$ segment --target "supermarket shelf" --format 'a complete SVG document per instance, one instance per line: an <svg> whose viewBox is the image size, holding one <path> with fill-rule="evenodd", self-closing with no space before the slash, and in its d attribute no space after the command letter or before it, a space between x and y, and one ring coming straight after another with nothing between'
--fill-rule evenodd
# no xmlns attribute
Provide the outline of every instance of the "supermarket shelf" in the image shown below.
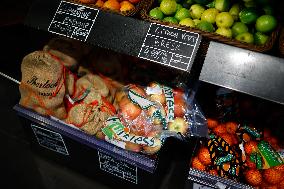
<svg viewBox="0 0 284 189"><path fill-rule="evenodd" d="M136 19L102 11L81 5L73 4L67 1L61 0L48 1L38 0L32 6L25 20L25 24L34 28L65 36L108 49L122 53L142 58L184 71L190 72L197 51L202 37L198 34L166 26L164 26Z"/></svg>
<svg viewBox="0 0 284 189"><path fill-rule="evenodd" d="M214 42L211 42L209 46L200 76L199 80L209 83L228 88L244 93L282 104L284 104L284 59L242 49Z"/></svg>
<svg viewBox="0 0 284 189"><path fill-rule="evenodd" d="M85 7L77 4L73 9L90 10L89 21L89 27L86 35L74 34L76 29L68 31L62 31L55 21L59 20L64 24L63 20L69 15L63 15L62 4L69 4L63 0L48 1L38 0L33 4L27 17L26 16L25 24L37 29L55 33L65 32L67 37L74 38L91 44L122 53L150 60L161 64L188 72L200 72L191 68L195 60L197 65L202 63L201 53L197 54L198 46L204 42L198 34L191 33L187 33L195 38L194 46L179 41L181 54L182 56L177 56L161 48L157 52L155 47L157 38L153 39L153 33L157 28L162 26L136 19ZM284 90L280 90L284 87L284 59L231 46L214 42L210 42L202 70L200 74L199 80L209 83L228 88L244 93L282 104L284 104ZM170 36L163 35L164 37L158 36L164 42L168 41L171 48L177 42ZM165 28L169 30L173 30L181 35L183 31L171 28ZM75 18L83 23L88 23L81 19ZM69 20L75 19L71 14ZM70 20L69 25L73 23ZM147 50L148 54L144 54Z"/></svg>

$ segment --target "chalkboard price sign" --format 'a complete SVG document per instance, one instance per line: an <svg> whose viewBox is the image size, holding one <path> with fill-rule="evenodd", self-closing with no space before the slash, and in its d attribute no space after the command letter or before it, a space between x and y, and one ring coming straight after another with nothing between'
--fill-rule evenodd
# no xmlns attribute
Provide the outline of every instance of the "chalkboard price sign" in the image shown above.
<svg viewBox="0 0 284 189"><path fill-rule="evenodd" d="M184 71L188 71L193 61L200 42L202 37L199 34L179 29L154 23L152 22L146 35L138 56L139 57L145 59L162 64L168 66L176 68Z"/></svg>
<svg viewBox="0 0 284 189"><path fill-rule="evenodd" d="M86 41L92 28L98 14L99 10L91 8L81 5L79 5L64 1L61 1L53 18L49 26L48 31L54 33L68 37L76 39L83 41Z"/></svg>

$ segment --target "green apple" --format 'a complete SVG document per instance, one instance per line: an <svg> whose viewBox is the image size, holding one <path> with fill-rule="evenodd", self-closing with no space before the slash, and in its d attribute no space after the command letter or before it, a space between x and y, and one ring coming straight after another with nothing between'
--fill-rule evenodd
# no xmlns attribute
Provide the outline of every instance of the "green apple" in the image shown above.
<svg viewBox="0 0 284 189"><path fill-rule="evenodd" d="M232 30L229 28L221 28L223 27L219 28L214 32L220 35L224 36L228 38L232 38Z"/></svg>
<svg viewBox="0 0 284 189"><path fill-rule="evenodd" d="M258 16L257 11L253 8L244 8L239 14L240 21L246 24L251 24L253 23L257 20Z"/></svg>
<svg viewBox="0 0 284 189"><path fill-rule="evenodd" d="M179 22L180 25L190 27L195 27L195 25L194 21L190 18L186 18L182 20Z"/></svg>
<svg viewBox="0 0 284 189"><path fill-rule="evenodd" d="M202 20L197 19L193 19L193 20L195 24L196 27L201 21Z"/></svg>
<svg viewBox="0 0 284 189"><path fill-rule="evenodd" d="M270 37L260 32L256 32L254 35L254 43L258 45L264 45L268 40L269 38Z"/></svg>
<svg viewBox="0 0 284 189"><path fill-rule="evenodd" d="M234 37L235 37L240 34L247 32L248 32L248 27L246 26L247 25L241 22L235 22L232 27L233 38Z"/></svg>
<svg viewBox="0 0 284 189"><path fill-rule="evenodd" d="M247 43L252 44L254 43L254 37L251 33L247 32L240 34L235 37L236 40Z"/></svg>
<svg viewBox="0 0 284 189"><path fill-rule="evenodd" d="M239 17L240 7L240 5L239 4L235 4L230 8L229 13L231 14L235 21L237 21Z"/></svg>
<svg viewBox="0 0 284 189"><path fill-rule="evenodd" d="M214 32L215 28L214 28L213 24L210 23L205 21L201 21L197 24L197 28L203 31L212 32Z"/></svg>
<svg viewBox="0 0 284 189"><path fill-rule="evenodd" d="M177 11L178 11L184 7L180 4L177 4L176 12Z"/></svg>
<svg viewBox="0 0 284 189"><path fill-rule="evenodd" d="M151 10L150 11L149 13L150 17L161 20L164 18L164 14L163 13L160 9L161 8L157 7Z"/></svg>
<svg viewBox="0 0 284 189"><path fill-rule="evenodd" d="M190 14L191 18L196 19L200 19L202 14L205 10L206 9L202 6L198 4L195 4L191 6L189 12L190 10Z"/></svg>
<svg viewBox="0 0 284 189"><path fill-rule="evenodd" d="M185 122L184 118L176 117L178 118L176 118L171 122L170 122L168 126L168 130L171 131L179 133L184 134L186 133L188 129L188 125L186 121Z"/></svg>
<svg viewBox="0 0 284 189"><path fill-rule="evenodd" d="M234 22L234 20L232 16L229 12L222 12L218 14L217 13L216 20L216 25L219 27L226 27L228 28L232 26Z"/></svg>
<svg viewBox="0 0 284 189"><path fill-rule="evenodd" d="M256 30L263 33L267 33L272 31L276 28L277 24L277 20L273 16L269 15L263 15L258 18L257 18L255 26Z"/></svg>
<svg viewBox="0 0 284 189"><path fill-rule="evenodd" d="M177 4L175 0L162 0L161 5L160 3L160 8L162 12L166 15L171 15L175 13L177 8Z"/></svg>
<svg viewBox="0 0 284 189"><path fill-rule="evenodd" d="M185 18L189 18L190 16L189 10L185 8L181 8L181 9L177 11L174 17L178 20L180 21L181 20Z"/></svg>
<svg viewBox="0 0 284 189"><path fill-rule="evenodd" d="M178 20L176 18L172 17L165 17L163 20L163 21L168 22L175 24L178 24Z"/></svg>
<svg viewBox="0 0 284 189"><path fill-rule="evenodd" d="M215 8L220 11L222 12L230 10L229 9L230 0L215 0Z"/></svg>
<svg viewBox="0 0 284 189"><path fill-rule="evenodd" d="M206 21L211 23L213 24L215 23L216 15L220 12L216 9L214 8L210 8L206 10L205 10L202 15L201 18L202 21Z"/></svg>

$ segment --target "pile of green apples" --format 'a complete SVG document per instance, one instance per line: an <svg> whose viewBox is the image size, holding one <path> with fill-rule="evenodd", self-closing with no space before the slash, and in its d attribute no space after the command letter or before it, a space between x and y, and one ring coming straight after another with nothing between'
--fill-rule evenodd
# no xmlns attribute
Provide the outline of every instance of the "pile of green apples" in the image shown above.
<svg viewBox="0 0 284 189"><path fill-rule="evenodd" d="M264 45L269 39L271 32L273 32L277 25L277 21L273 14L273 9L269 4L269 0L158 0L159 6L150 10L149 15L151 17L162 21L189 27L196 28L203 31L209 32L213 32L219 35L229 38L233 38L239 41L251 44Z"/></svg>

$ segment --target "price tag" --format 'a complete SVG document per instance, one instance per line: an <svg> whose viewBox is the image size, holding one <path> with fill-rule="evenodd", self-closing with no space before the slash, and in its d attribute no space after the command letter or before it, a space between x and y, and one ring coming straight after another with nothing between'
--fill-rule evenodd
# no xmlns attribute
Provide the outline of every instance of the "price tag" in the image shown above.
<svg viewBox="0 0 284 189"><path fill-rule="evenodd" d="M199 34L175 28L154 23L151 23L139 53L138 57L145 59L162 64L168 66L176 68L187 72L190 68L190 66L194 60L195 54L198 49L201 38Z"/></svg>
<svg viewBox="0 0 284 189"><path fill-rule="evenodd" d="M61 1L53 18L48 28L48 32L54 33L65 36L71 38L83 41L86 41L89 35L97 16L99 12L99 10L84 6L64 1Z"/></svg>
<svg viewBox="0 0 284 189"><path fill-rule="evenodd" d="M193 183L193 189L214 189L211 187L207 187L209 186L202 185L198 183Z"/></svg>
<svg viewBox="0 0 284 189"><path fill-rule="evenodd" d="M53 151L66 155L69 155L66 146L62 137L60 134L37 126L33 124L31 124L31 127L35 135L38 142L41 146Z"/></svg>
<svg viewBox="0 0 284 189"><path fill-rule="evenodd" d="M128 181L136 184L138 183L137 174L137 167L128 163L116 159L111 156L108 155L98 151L99 161L100 165L100 169L109 173L116 176Z"/></svg>

